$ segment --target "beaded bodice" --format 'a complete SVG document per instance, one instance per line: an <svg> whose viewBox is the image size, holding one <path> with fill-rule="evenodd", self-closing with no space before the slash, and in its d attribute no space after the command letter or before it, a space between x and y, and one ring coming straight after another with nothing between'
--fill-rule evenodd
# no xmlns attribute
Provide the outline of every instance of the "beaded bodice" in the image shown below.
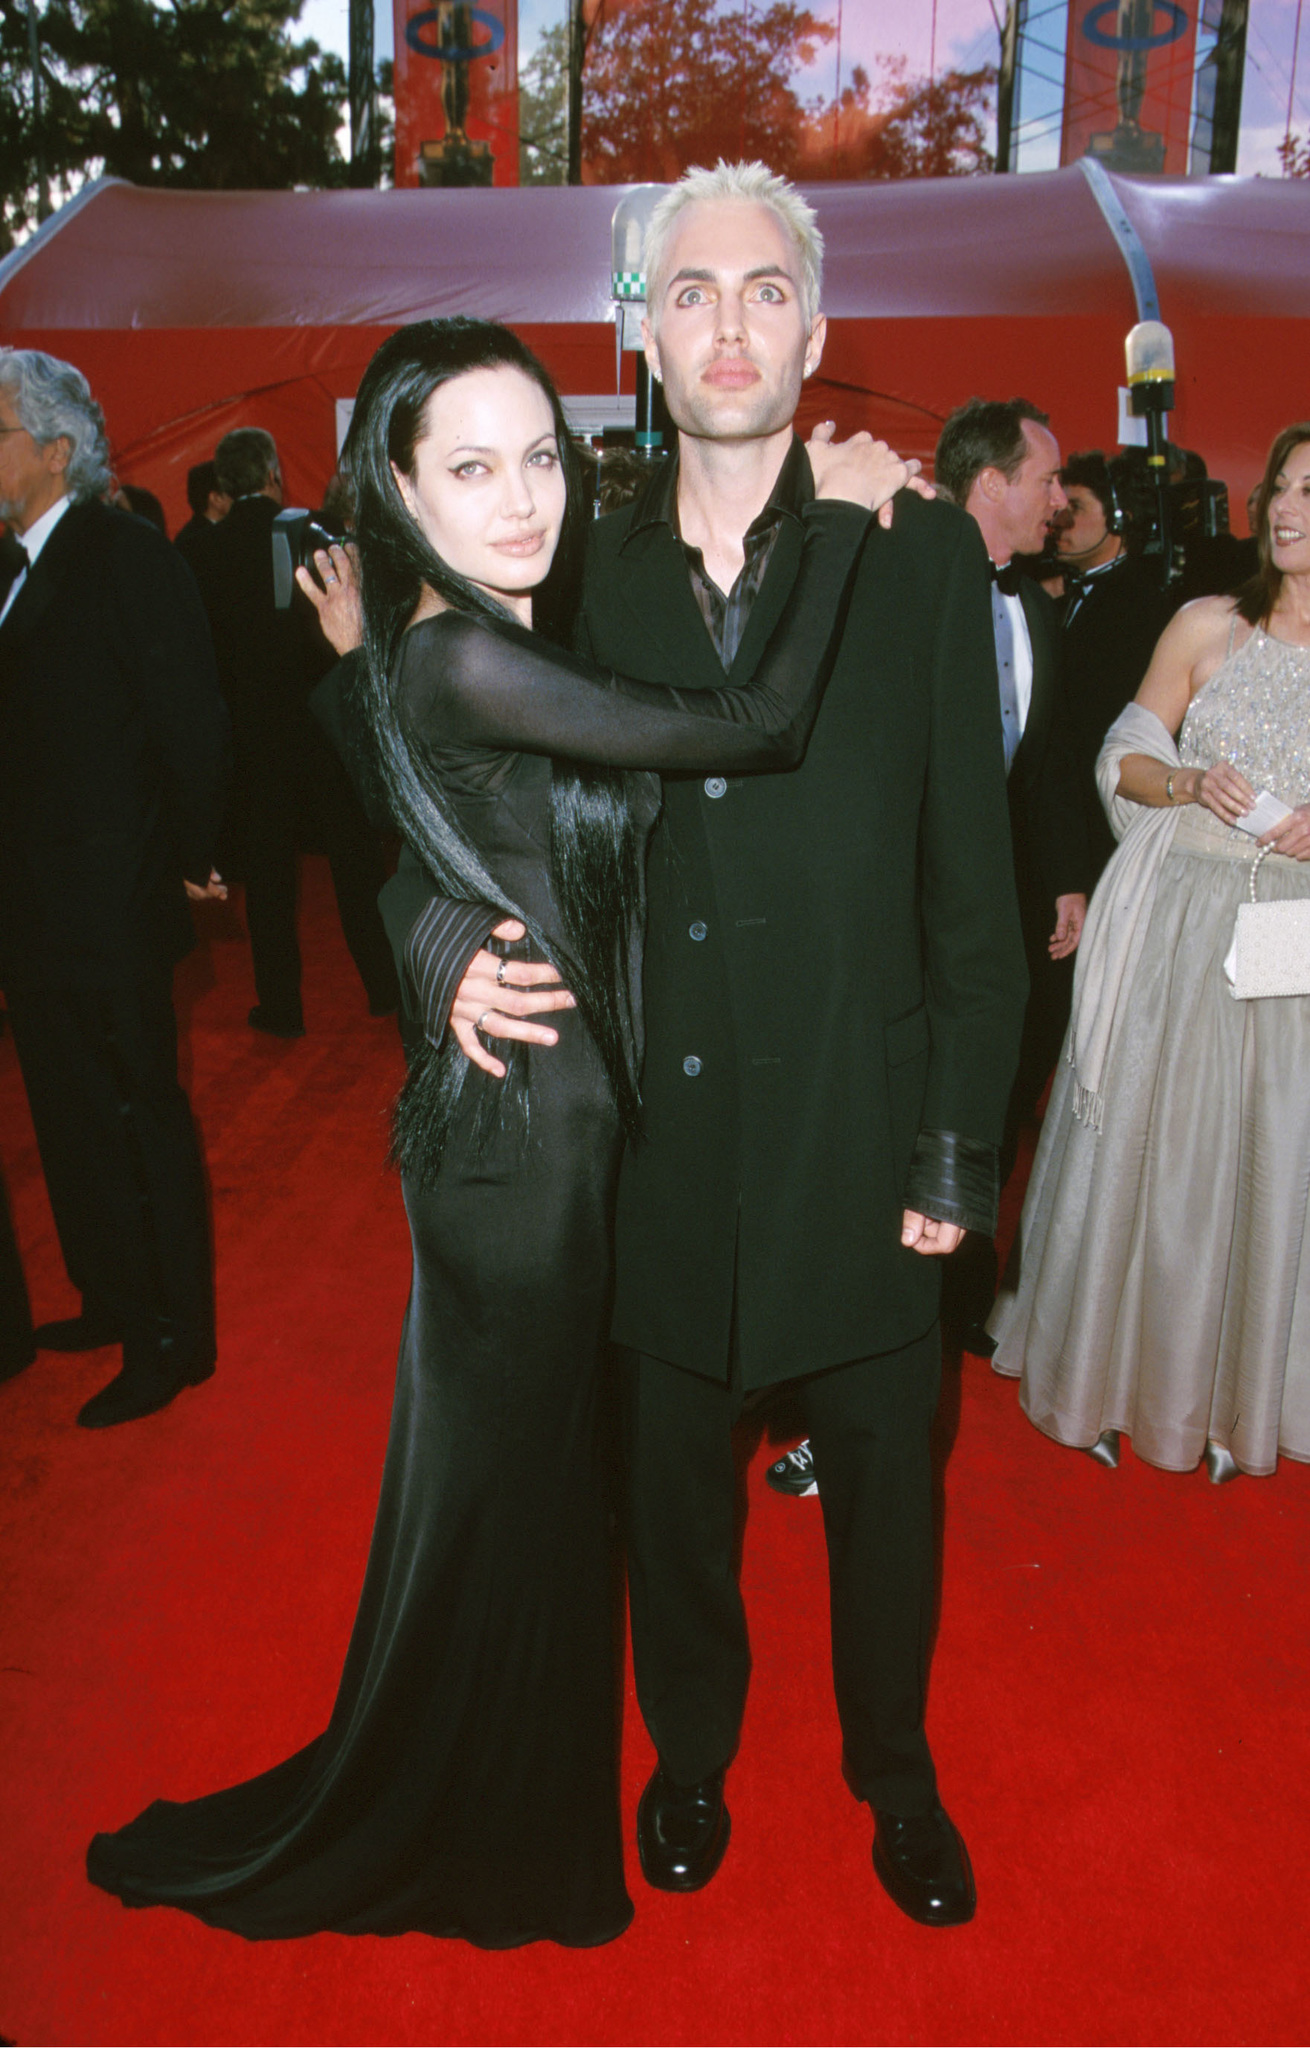
<svg viewBox="0 0 1310 2048"><path fill-rule="evenodd" d="M1238 769L1257 791L1265 788L1293 808L1310 800L1310 650L1273 638L1259 627L1229 656L1191 702L1177 741L1184 766L1206 768L1224 759Z"/></svg>

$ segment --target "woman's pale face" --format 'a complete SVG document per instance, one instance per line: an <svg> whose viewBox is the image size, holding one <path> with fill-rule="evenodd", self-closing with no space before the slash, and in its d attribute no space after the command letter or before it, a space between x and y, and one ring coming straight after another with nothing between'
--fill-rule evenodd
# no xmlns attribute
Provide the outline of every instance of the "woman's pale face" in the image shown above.
<svg viewBox="0 0 1310 2048"><path fill-rule="evenodd" d="M1271 554L1274 565L1285 574L1304 574L1310 571L1310 443L1300 443L1289 452L1276 479L1268 510Z"/></svg>
<svg viewBox="0 0 1310 2048"><path fill-rule="evenodd" d="M518 368L502 366L470 371L439 386L428 401L411 477L394 472L406 505L434 549L452 569L503 602L527 624L531 619L531 592L544 580L554 557L565 509L565 485L551 407L541 388Z"/></svg>

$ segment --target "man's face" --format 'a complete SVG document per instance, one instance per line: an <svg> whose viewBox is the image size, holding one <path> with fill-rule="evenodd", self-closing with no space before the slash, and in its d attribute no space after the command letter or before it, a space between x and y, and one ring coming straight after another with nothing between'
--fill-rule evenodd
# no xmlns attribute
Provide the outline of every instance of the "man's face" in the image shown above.
<svg viewBox="0 0 1310 2048"><path fill-rule="evenodd" d="M64 494L69 447L64 436L44 445L36 442L19 421L15 391L0 388L0 517L21 535Z"/></svg>
<svg viewBox="0 0 1310 2048"><path fill-rule="evenodd" d="M1071 484L1066 489L1067 508L1055 520L1056 552L1063 557L1079 557L1093 553L1104 544L1109 536L1107 515L1099 498L1086 486Z"/></svg>
<svg viewBox="0 0 1310 2048"><path fill-rule="evenodd" d="M1020 423L1028 452L1013 477L1007 479L997 470L984 471L979 483L985 488L989 520L980 519L994 559L1006 559L1013 554L1037 555L1044 547L1048 525L1068 502L1059 480L1060 456L1058 444L1049 430L1027 419ZM994 480L990 488L985 487L988 478Z"/></svg>
<svg viewBox="0 0 1310 2048"><path fill-rule="evenodd" d="M822 316L808 325L802 296L799 254L790 236L770 207L739 201L692 203L679 216L668 245L655 322L645 324L647 360L661 381L675 426L689 436L723 442L762 439L790 428L804 379L819 363L825 326Z"/></svg>

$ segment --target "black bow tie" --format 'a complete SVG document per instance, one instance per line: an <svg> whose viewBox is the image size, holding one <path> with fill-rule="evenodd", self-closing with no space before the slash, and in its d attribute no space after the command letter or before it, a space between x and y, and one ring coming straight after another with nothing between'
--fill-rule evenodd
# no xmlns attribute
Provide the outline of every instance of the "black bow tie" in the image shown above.
<svg viewBox="0 0 1310 2048"><path fill-rule="evenodd" d="M989 563L991 578L1003 595L1019 595L1022 577L1021 572L1013 561L999 568L995 563Z"/></svg>
<svg viewBox="0 0 1310 2048"><path fill-rule="evenodd" d="M10 530L0 537L0 575L8 582L12 582L28 565L27 552L18 536Z"/></svg>

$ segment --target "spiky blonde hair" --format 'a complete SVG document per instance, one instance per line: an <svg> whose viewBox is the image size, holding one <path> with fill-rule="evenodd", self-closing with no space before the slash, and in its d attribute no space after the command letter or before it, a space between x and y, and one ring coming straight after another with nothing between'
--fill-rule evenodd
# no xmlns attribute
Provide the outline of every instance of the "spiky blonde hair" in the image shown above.
<svg viewBox="0 0 1310 2048"><path fill-rule="evenodd" d="M679 215L692 204L729 201L766 206L775 214L796 248L800 261L800 287L807 326L812 324L821 308L824 243L815 212L794 185L759 161L730 163L721 158L713 170L694 166L659 200L652 214L645 241L643 266L647 282L647 301L652 327L657 326L668 247Z"/></svg>

